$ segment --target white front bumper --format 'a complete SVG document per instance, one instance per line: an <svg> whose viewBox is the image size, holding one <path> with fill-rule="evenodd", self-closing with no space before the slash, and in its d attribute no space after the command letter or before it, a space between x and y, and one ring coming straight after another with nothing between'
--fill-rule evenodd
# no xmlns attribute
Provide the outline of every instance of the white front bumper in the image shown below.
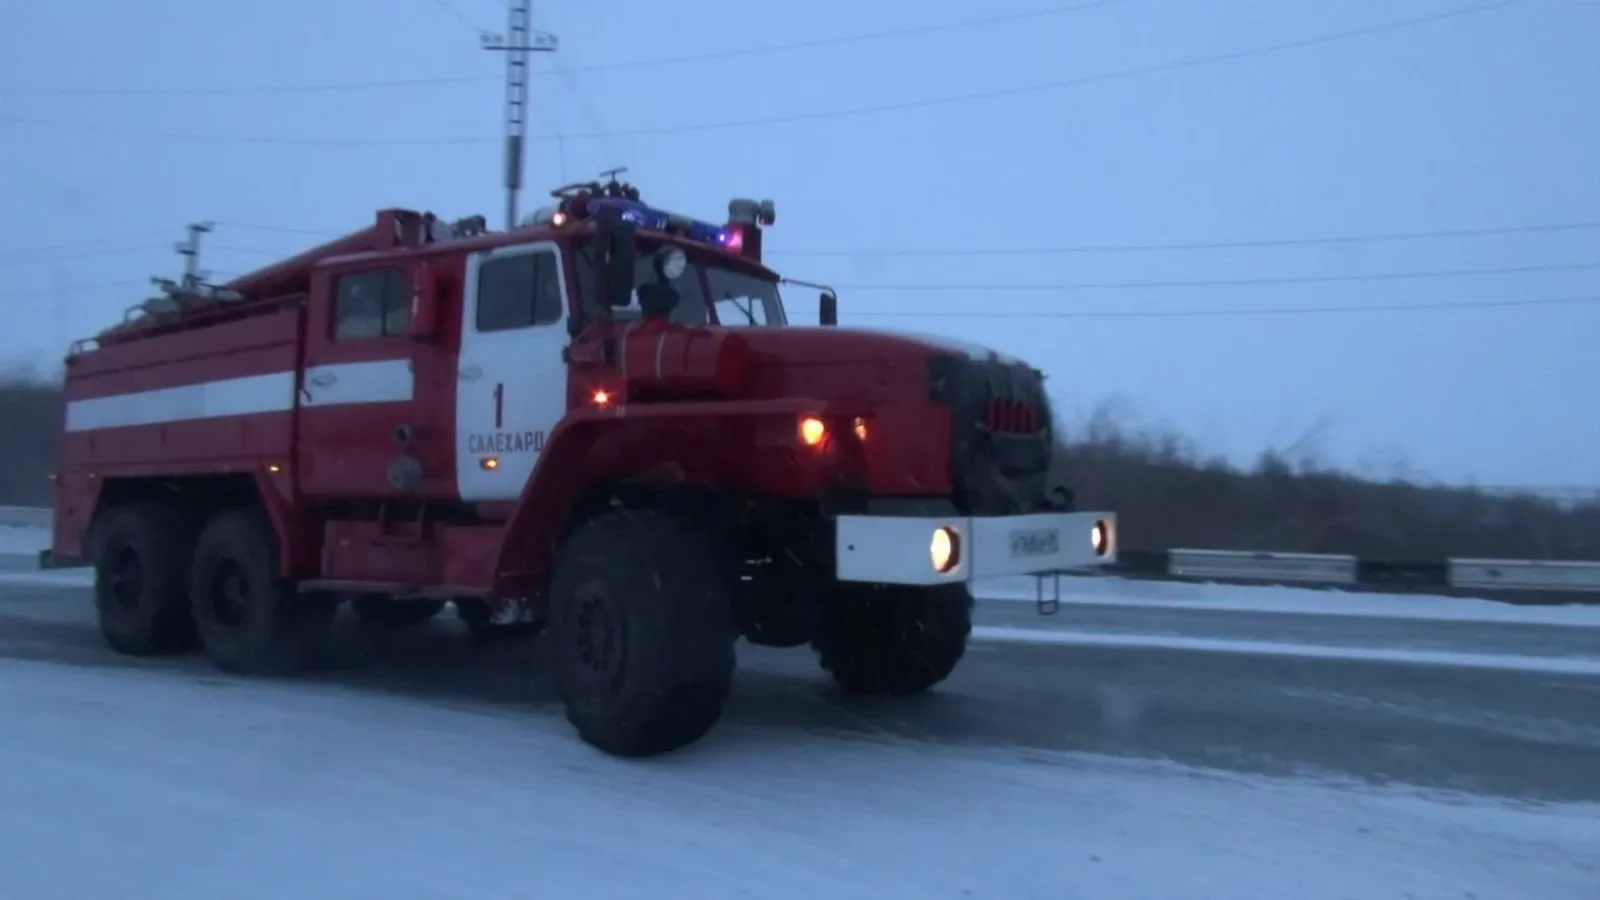
<svg viewBox="0 0 1600 900"><path fill-rule="evenodd" d="M841 581L920 585L960 582L1105 565L1115 561L1117 545L1116 517L1113 513L1075 512L993 517L908 517L853 515L838 515L836 530L836 578ZM945 573L935 570L931 550L936 530L947 527L956 535L958 551L954 564ZM1094 538L1096 525L1104 531L1103 551L1097 553Z"/></svg>

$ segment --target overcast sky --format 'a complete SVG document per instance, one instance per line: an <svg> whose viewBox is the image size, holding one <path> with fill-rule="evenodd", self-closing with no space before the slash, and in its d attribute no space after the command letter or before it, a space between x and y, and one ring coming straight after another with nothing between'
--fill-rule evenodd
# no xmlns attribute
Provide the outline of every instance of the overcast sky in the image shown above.
<svg viewBox="0 0 1600 900"><path fill-rule="evenodd" d="M767 243L773 263L792 276L839 284L845 322L954 334L1024 356L1044 369L1069 423L1112 401L1137 422L1180 430L1204 449L1247 464L1265 446L1289 447L1309 435L1322 458L1361 471L1500 485L1600 486L1600 302L1527 303L1600 297L1600 228L1531 228L1600 221L1600 4L1589 0L1125 0L1113 3L703 0L535 3L535 25L560 36L561 52L535 59L529 208L554 185L625 164L649 201L709 219L723 215L729 196L774 197L780 214ZM52 369L67 342L115 320L151 274L176 274L171 246L189 220L219 221L204 258L210 269L235 273L366 223L385 204L503 219L499 169L504 59L480 49L476 28L504 29L505 7L496 0L78 0L9 0L0 9L0 259L11 295L0 358ZM1496 229L1505 233L1285 244L1300 239ZM797 321L815 320L814 295L790 297ZM1381 27L1477 6L1495 8L1401 27Z"/></svg>

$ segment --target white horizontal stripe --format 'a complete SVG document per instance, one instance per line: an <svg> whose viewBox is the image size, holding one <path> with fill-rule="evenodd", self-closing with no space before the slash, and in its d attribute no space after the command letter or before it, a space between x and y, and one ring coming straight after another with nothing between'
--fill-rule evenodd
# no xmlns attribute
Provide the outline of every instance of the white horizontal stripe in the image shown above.
<svg viewBox="0 0 1600 900"><path fill-rule="evenodd" d="M306 396L302 397L303 405L320 407L360 403L408 402L413 399L414 382L410 360L400 359L312 366L306 372Z"/></svg>
<svg viewBox="0 0 1600 900"><path fill-rule="evenodd" d="M66 430L70 432L160 424L223 417L287 411L294 407L295 373L291 371L231 379L69 402L66 411Z"/></svg>
<svg viewBox="0 0 1600 900"><path fill-rule="evenodd" d="M286 371L68 402L65 429L71 432L163 424L227 417L292 411L296 405L297 372ZM413 398L413 377L408 360L387 360L317 366L308 371L302 400L305 406L324 407L371 403L407 402Z"/></svg>

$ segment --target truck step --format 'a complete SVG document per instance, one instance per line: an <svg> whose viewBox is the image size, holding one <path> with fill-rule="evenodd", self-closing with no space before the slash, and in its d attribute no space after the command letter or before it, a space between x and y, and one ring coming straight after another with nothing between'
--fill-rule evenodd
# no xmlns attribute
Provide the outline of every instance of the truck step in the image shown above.
<svg viewBox="0 0 1600 900"><path fill-rule="evenodd" d="M403 583L331 579L313 579L299 583L298 590L303 593L319 592L340 593L376 594L405 598L451 599L459 597L487 597L490 592L481 588L453 585L443 585L422 587Z"/></svg>

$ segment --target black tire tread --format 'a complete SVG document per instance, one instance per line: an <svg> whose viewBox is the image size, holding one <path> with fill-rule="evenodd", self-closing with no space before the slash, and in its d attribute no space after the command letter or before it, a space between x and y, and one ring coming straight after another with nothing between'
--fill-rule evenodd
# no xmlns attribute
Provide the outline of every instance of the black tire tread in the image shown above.
<svg viewBox="0 0 1600 900"><path fill-rule="evenodd" d="M195 546L196 529L190 518L181 511L157 502L114 507L104 512L94 526L90 551L95 573L94 591L99 628L106 641L116 652L137 656L177 655L193 650L198 640L188 600L190 566ZM145 581L137 610L121 609L109 595L104 572L111 550L120 545L130 546L140 558Z"/></svg>
<svg viewBox="0 0 1600 900"><path fill-rule="evenodd" d="M579 525L563 544L550 585L551 636L557 650L556 678L569 720L584 741L616 756L643 757L669 752L702 738L722 715L735 667L732 569L714 538L707 532L663 511L621 510L597 516ZM624 622L626 654L618 688L606 696L593 691L576 673L575 591L591 578L603 582Z"/></svg>
<svg viewBox="0 0 1600 900"><path fill-rule="evenodd" d="M218 512L202 529L195 553L191 588L195 619L203 647L217 668L241 674L274 675L294 674L305 667L310 656L331 629L337 605L328 598L297 593L294 586L277 577L277 538L270 522L258 507L239 507ZM256 603L244 625L234 628L216 621L203 599L209 591L213 566L230 556L243 567Z"/></svg>
<svg viewBox="0 0 1600 900"><path fill-rule="evenodd" d="M951 675L964 655L972 627L973 597L964 583L929 587L840 584L828 599L813 647L820 664L846 692L861 695L909 695L928 690Z"/></svg>

